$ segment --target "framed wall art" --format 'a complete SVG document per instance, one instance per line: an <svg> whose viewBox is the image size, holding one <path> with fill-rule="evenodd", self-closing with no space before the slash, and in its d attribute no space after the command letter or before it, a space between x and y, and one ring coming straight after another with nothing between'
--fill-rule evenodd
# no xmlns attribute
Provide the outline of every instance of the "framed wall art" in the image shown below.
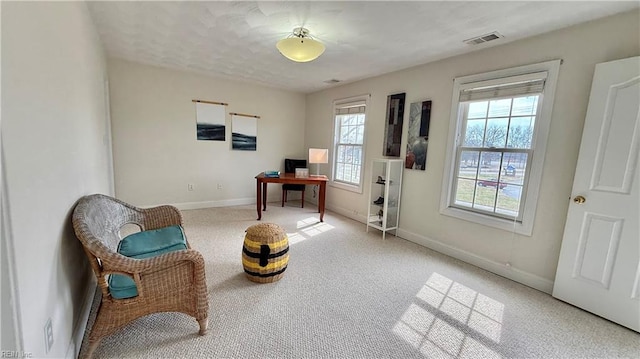
<svg viewBox="0 0 640 359"><path fill-rule="evenodd" d="M208 101L198 100L192 100L196 106L196 136L197 140L214 141L225 141L226 124L225 109L226 103Z"/></svg>
<svg viewBox="0 0 640 359"><path fill-rule="evenodd" d="M405 93L398 93L400 94L389 95L387 101L386 119L385 128L385 133L383 151L383 156L400 157L400 153L402 137L403 118L404 114Z"/></svg>
<svg viewBox="0 0 640 359"><path fill-rule="evenodd" d="M257 121L260 117L259 116L234 113L230 113L232 116L232 150L255 151L257 150Z"/></svg>
<svg viewBox="0 0 640 359"><path fill-rule="evenodd" d="M411 103L410 108L408 135L405 162L405 168L410 169L425 170L426 166L426 160L428 141L428 137L430 121L431 101L426 101Z"/></svg>

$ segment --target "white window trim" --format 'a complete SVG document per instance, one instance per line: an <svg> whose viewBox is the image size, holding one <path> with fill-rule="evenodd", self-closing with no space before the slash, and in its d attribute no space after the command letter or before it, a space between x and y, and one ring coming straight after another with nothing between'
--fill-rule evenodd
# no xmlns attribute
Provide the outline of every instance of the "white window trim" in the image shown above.
<svg viewBox="0 0 640 359"><path fill-rule="evenodd" d="M331 142L330 156L331 160L331 176L328 185L332 187L336 188L361 194L363 190L366 156L366 148L368 128L368 118L370 93L332 101L332 106L331 119L333 127ZM362 148L363 157L361 166L360 181L359 185L351 185L343 182L335 181L335 156L337 155L335 149L336 127L336 118L335 111L336 107L353 102L357 102L360 101L365 101L365 115L364 134Z"/></svg>
<svg viewBox="0 0 640 359"><path fill-rule="evenodd" d="M524 235L531 236L535 217L550 126L556 86L561 59L541 63L516 67L507 69L460 77L454 80L448 141L442 187L440 210L441 214L476 223ZM530 174L526 188L526 201L524 205L521 222L505 219L452 207L450 205L453 190L454 163L457 142L459 138L462 122L458 112L460 90L472 83L497 80L501 78L530 74L538 72L547 72L546 83L542 95L542 102L539 116L536 121L535 137L532 141L532 147L535 151L531 164Z"/></svg>

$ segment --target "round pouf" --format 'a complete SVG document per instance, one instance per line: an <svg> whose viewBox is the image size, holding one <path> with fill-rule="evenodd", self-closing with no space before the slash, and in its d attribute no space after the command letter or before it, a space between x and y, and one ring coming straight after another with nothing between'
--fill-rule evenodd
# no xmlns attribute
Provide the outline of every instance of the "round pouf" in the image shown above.
<svg viewBox="0 0 640 359"><path fill-rule="evenodd" d="M244 270L249 280L260 283L268 283L277 281L283 276L288 264L289 256L288 252L289 250L288 238L285 231L278 224L268 223L261 223L249 227L246 231L243 247L242 259Z"/></svg>

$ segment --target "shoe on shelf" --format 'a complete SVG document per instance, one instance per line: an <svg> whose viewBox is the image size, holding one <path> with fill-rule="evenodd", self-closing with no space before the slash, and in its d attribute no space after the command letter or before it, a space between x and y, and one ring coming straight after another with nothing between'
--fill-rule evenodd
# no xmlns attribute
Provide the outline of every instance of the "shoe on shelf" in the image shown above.
<svg viewBox="0 0 640 359"><path fill-rule="evenodd" d="M385 184L385 179L384 179L380 176L378 176L377 179L376 183L379 184Z"/></svg>
<svg viewBox="0 0 640 359"><path fill-rule="evenodd" d="M383 215L383 211L384 210L380 209L377 214L379 219L382 219Z"/></svg>
<svg viewBox="0 0 640 359"><path fill-rule="evenodd" d="M381 205L384 203L384 199L383 197L379 197L378 199L373 202L374 204Z"/></svg>

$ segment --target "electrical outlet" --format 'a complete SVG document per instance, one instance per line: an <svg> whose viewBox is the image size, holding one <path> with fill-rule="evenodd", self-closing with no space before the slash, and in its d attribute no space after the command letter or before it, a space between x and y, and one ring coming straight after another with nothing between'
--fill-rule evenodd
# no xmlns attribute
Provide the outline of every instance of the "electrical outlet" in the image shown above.
<svg viewBox="0 0 640 359"><path fill-rule="evenodd" d="M194 189L194 185L192 184L188 184L188 191L193 191Z"/></svg>
<svg viewBox="0 0 640 359"><path fill-rule="evenodd" d="M217 189L220 190L223 188L223 185L220 183L217 184Z"/></svg>
<svg viewBox="0 0 640 359"><path fill-rule="evenodd" d="M46 353L48 353L51 349L53 345L54 341L53 333L52 324L51 318L49 318L45 325L44 330Z"/></svg>

